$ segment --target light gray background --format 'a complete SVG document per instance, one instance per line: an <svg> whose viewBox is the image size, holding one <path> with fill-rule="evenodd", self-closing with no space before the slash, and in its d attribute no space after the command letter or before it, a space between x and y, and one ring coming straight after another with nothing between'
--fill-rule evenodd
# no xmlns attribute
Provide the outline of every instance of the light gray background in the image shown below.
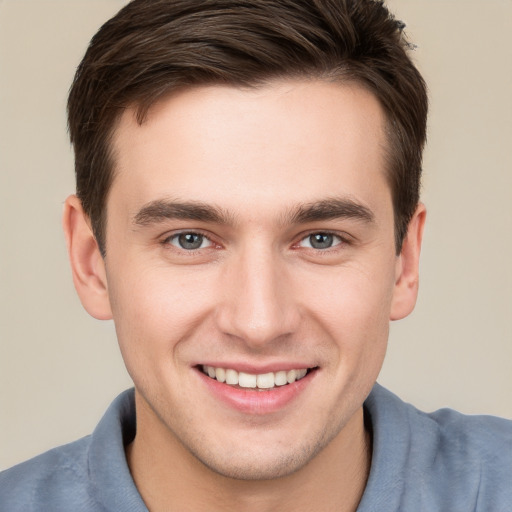
<svg viewBox="0 0 512 512"><path fill-rule="evenodd" d="M380 381L404 398L427 410L448 406L470 413L482 412L512 417L512 200L512 2L508 0L391 0L388 5L407 23L410 38L418 45L414 56L430 86L431 112L423 194L429 212L423 253L421 291L416 311L410 318L392 325L388 355ZM113 0L0 0L0 470L49 448L90 433L111 399L130 384L118 351L112 323L92 320L82 309L73 289L60 222L63 199L74 190L72 157L65 128L65 100L74 72L92 34L125 2Z"/></svg>

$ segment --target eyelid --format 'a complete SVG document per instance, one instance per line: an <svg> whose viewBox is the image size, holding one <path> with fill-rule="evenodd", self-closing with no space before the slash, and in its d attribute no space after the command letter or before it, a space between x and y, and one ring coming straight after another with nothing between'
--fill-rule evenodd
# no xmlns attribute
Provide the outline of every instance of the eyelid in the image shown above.
<svg viewBox="0 0 512 512"><path fill-rule="evenodd" d="M222 244L216 241L214 236L212 234L201 229L181 229L166 233L161 237L160 244L164 246L170 246L178 251L186 253L193 253L214 247L220 248ZM327 252L335 250L340 246L350 245L354 242L353 238L347 233L334 230L324 229L312 229L297 236L296 241L292 246L293 248L304 247L299 244L314 234L320 234L331 235L339 240L339 242L329 248L323 249L318 249L311 247L306 247L306 249L311 249L318 252ZM196 234L201 236L208 240L209 244L207 247L187 250L170 243L170 240L176 238L183 234Z"/></svg>
<svg viewBox="0 0 512 512"><path fill-rule="evenodd" d="M328 248L324 249L317 249L308 245L304 248L320 252L326 252L336 250L339 246L350 245L352 242L352 237L346 233L343 233L338 231L326 229L325 230L319 229L314 229L305 233L301 233L298 238L297 242L292 245L295 247L302 247L301 242L316 234L330 235L339 239L339 242L332 246Z"/></svg>
<svg viewBox="0 0 512 512"><path fill-rule="evenodd" d="M213 241L213 236L207 233L200 229L181 229L176 231L168 232L162 236L160 241L161 245L166 246L170 246L174 249L181 252L186 253L193 253L213 247L218 247L221 245L214 240ZM175 239L184 234L193 234L202 236L204 239L208 240L209 244L207 247L203 247L196 249L185 249L171 243L171 240Z"/></svg>

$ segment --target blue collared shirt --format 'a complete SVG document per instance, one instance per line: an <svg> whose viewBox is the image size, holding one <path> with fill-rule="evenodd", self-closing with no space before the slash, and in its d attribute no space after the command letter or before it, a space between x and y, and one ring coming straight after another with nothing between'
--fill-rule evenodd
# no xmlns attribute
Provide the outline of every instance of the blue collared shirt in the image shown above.
<svg viewBox="0 0 512 512"><path fill-rule="evenodd" d="M512 421L489 416L466 416L449 409L427 414L402 401L377 383L365 403L365 414L372 431L373 447L371 470L365 491L357 512L512 512ZM0 473L0 512L148 512L146 507L134 484L126 461L124 447L133 439L135 432L135 410L133 390L127 390L113 402L91 436L55 449Z"/></svg>

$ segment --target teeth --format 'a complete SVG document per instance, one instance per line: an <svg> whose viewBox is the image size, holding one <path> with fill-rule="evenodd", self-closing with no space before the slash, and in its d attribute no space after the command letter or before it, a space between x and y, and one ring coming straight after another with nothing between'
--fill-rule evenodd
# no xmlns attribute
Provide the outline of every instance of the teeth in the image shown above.
<svg viewBox="0 0 512 512"><path fill-rule="evenodd" d="M273 388L275 384L275 378L274 373L265 373L267 374L263 374L257 375L256 383L258 388L266 389Z"/></svg>
<svg viewBox="0 0 512 512"><path fill-rule="evenodd" d="M294 383L297 378L297 371L295 370L291 370L287 372L287 382L290 383Z"/></svg>
<svg viewBox="0 0 512 512"><path fill-rule="evenodd" d="M226 371L226 383L232 385L238 385L239 379L239 375L237 374L239 373L234 370L228 369Z"/></svg>
<svg viewBox="0 0 512 512"><path fill-rule="evenodd" d="M226 378L226 371L222 368L216 368L215 371L215 377L218 381L222 383L225 382Z"/></svg>
<svg viewBox="0 0 512 512"><path fill-rule="evenodd" d="M278 386L286 385L288 383L287 380L287 372L285 371L279 371L275 373L275 385Z"/></svg>
<svg viewBox="0 0 512 512"><path fill-rule="evenodd" d="M249 388L255 388L257 384L257 377L256 375L248 374L243 372L239 372L239 381L238 383L240 387Z"/></svg>
<svg viewBox="0 0 512 512"><path fill-rule="evenodd" d="M299 369L301 370L296 370L297 374L296 375L296 379L299 380L303 378L306 374L307 373L307 369Z"/></svg>
<svg viewBox="0 0 512 512"><path fill-rule="evenodd" d="M232 369L219 368L203 365L202 367L203 373L220 382L235 386L237 385L243 388L271 389L277 386L281 386L292 383L303 378L307 373L307 369L295 369L287 371L281 371L255 375L243 372L238 372Z"/></svg>

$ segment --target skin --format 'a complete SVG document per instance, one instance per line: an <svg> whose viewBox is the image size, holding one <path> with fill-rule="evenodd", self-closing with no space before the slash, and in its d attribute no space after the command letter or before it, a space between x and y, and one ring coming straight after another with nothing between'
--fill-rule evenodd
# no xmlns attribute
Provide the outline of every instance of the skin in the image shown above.
<svg viewBox="0 0 512 512"><path fill-rule="evenodd" d="M390 320L400 319L412 311L417 296L419 254L426 209L419 204L399 256L395 250L391 193L384 174L384 114L374 95L357 86L311 81L279 81L251 91L225 87L203 87L174 94L153 107L144 125L137 125L132 108L124 113L115 132L116 175L107 202L106 256L103 260L76 196L67 199L64 220L75 285L85 308L96 318L114 320L124 361L136 387L137 436L127 450L127 459L137 487L150 510L233 510L355 510L364 490L370 466L371 440L364 427L362 404L376 380L385 355ZM211 393L197 364L237 368L242 366L314 368L292 400L270 412L237 410ZM201 248L191 251L180 246L180 232L203 235ZM332 234L332 247L312 248L312 234Z"/></svg>

